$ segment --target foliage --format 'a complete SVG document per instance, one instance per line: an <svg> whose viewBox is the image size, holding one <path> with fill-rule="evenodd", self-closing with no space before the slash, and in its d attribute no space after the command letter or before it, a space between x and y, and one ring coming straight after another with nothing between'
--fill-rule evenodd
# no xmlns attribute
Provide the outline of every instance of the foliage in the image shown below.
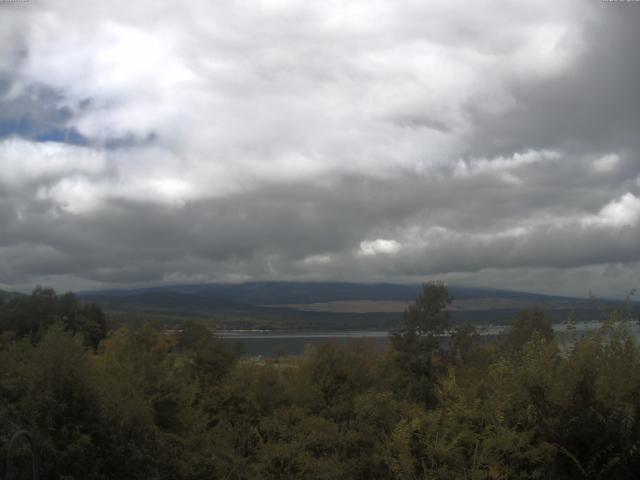
<svg viewBox="0 0 640 480"><path fill-rule="evenodd" d="M19 339L28 338L35 342L39 340L46 329L57 321L64 325L64 329L73 333L80 332L85 344L94 348L106 337L108 327L105 315L99 307L93 304L81 304L71 292L58 296L53 289L48 288L37 287L30 296L15 296L4 302L0 301L0 331L5 336L14 336Z"/></svg>
<svg viewBox="0 0 640 480"><path fill-rule="evenodd" d="M411 399L421 402L428 406L433 406L436 401L434 388L436 375L443 373L442 365L438 364L435 354L438 352L441 341L439 336L449 329L450 313L446 308L452 301L445 283L439 282L428 282L423 285L422 292L417 298L414 304L409 306L404 313L404 317L399 329L391 337L394 352L390 356L398 371L400 383L395 387L403 390Z"/></svg>
<svg viewBox="0 0 640 480"><path fill-rule="evenodd" d="M501 336L500 340L504 349L514 351L518 351L522 349L527 342L531 340L534 336L538 336L544 339L549 340L553 338L553 330L551 321L545 317L544 310L537 308L531 311L527 310L522 311L513 321L510 328Z"/></svg>
<svg viewBox="0 0 640 480"><path fill-rule="evenodd" d="M61 311L73 302L43 291L24 304L3 311L3 325L14 328L0 339L0 449L5 447L10 433L19 428L29 428L38 440L44 479L358 479L631 479L640 471L640 350L625 317L613 314L601 329L560 348L542 312L524 312L514 321L512 329L494 341L487 341L471 326L460 326L448 337L442 337L448 296L443 284L428 285L397 338L384 353L363 342L355 342L345 348L332 344L310 349L300 357L265 361L240 357L237 351L199 324L187 323L178 334L160 332L147 325L134 329L124 326L112 332L95 349L82 328L71 328ZM11 322L15 310L31 311L40 319L23 326Z"/></svg>
<svg viewBox="0 0 640 480"><path fill-rule="evenodd" d="M450 313L446 308L452 301L447 287L444 283L437 281L424 283L422 287L422 292L417 298L414 304L409 306L405 311L404 315L404 319L399 329L398 336L405 337L438 335L444 333L449 327Z"/></svg>

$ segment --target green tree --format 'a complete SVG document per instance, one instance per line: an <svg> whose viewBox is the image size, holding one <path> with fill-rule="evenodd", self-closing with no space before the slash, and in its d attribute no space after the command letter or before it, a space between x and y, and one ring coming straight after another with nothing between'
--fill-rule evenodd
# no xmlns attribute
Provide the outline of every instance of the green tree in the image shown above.
<svg viewBox="0 0 640 480"><path fill-rule="evenodd" d="M16 297L0 304L0 332L11 332L16 339L29 338L32 342L37 343L49 327L56 322L61 322L66 330L72 333L80 333L85 345L96 348L101 340L105 338L108 328L106 316L98 306L93 304L83 304L78 301L74 294L70 292L59 297L52 288L36 287L30 296Z"/></svg>
<svg viewBox="0 0 640 480"><path fill-rule="evenodd" d="M500 339L501 347L509 352L520 351L526 343L535 337L539 337L547 341L553 340L554 336L552 323L545 315L543 310L539 308L531 310L524 310L516 317L507 331L503 333Z"/></svg>
<svg viewBox="0 0 640 480"><path fill-rule="evenodd" d="M398 336L410 337L415 336L430 336L442 334L449 328L450 314L447 308L452 301L447 287L443 282L437 281L433 281L422 284L422 291L416 299L414 304L409 306L405 311L403 320L397 333Z"/></svg>
<svg viewBox="0 0 640 480"><path fill-rule="evenodd" d="M465 362L471 353L479 346L480 340L480 336L475 326L465 322L464 324L458 325L453 331L451 335L451 345L455 354L460 361Z"/></svg>
<svg viewBox="0 0 640 480"><path fill-rule="evenodd" d="M421 293L413 304L405 310L403 319L399 328L391 337L391 343L394 350L392 357L399 373L398 382L403 390L408 389L411 397L428 405L433 405L436 400L434 386L436 375L444 370L441 365L434 361L434 356L440 348L441 340L439 336L449 329L450 314L446 307L453 301L444 282L434 281L423 284Z"/></svg>
<svg viewBox="0 0 640 480"><path fill-rule="evenodd" d="M224 341L213 333L210 328L198 322L189 321L184 324L176 342L175 350L186 355L192 375L200 381L205 390L229 373L240 356L240 349Z"/></svg>

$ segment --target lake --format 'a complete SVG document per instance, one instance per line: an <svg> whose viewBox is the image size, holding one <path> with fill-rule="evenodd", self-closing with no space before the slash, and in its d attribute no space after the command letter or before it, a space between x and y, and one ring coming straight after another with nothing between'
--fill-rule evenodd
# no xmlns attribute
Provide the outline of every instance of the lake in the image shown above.
<svg viewBox="0 0 640 480"><path fill-rule="evenodd" d="M257 356L272 357L284 355L301 355L308 346L318 346L328 342L334 342L344 347L352 340L363 340L371 343L378 349L383 350L388 343L390 332L386 331L253 331L236 331L221 331L215 332L225 340L242 344L245 356ZM595 330L603 324L599 320L576 323L575 333L580 336ZM566 324L555 324L554 329L560 342L564 343L570 340L571 336ZM479 331L482 336L494 336L503 332L508 327L504 326L488 326ZM632 322L630 327L636 338L640 339L640 329L637 322Z"/></svg>

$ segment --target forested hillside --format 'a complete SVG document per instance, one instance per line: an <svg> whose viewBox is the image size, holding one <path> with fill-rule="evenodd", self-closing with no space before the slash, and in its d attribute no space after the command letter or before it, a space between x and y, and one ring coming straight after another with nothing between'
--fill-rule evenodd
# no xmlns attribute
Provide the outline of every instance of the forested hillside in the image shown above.
<svg viewBox="0 0 640 480"><path fill-rule="evenodd" d="M152 321L155 326L174 329L187 317L204 321L213 328L224 329L303 330L355 330L359 329L386 330L396 328L402 318L403 309L420 293L420 285L381 283L377 284L326 282L250 282L235 284L221 284L167 285L158 287L82 292L78 295L81 300L94 303L111 313L112 318L131 324ZM476 324L507 325L520 310L541 307L553 322L563 322L570 314L579 320L601 319L601 309L615 309L624 303L616 300L599 301L597 305L589 298L572 298L506 290L452 286L448 288L453 297L451 321L453 325L469 322ZM640 304L635 303L635 310L640 312Z"/></svg>
<svg viewBox="0 0 640 480"><path fill-rule="evenodd" d="M640 469L640 347L626 329L628 319L623 309L613 314L600 330L561 348L554 338L549 321L541 310L521 312L509 331L490 343L482 342L471 325L458 326L449 342L439 342L438 335L449 326L448 292L444 284L427 284L408 310L388 349L380 354L365 342L354 342L345 350L331 344L310 350L299 358L245 359L201 324L190 322L176 335L166 335L148 326L134 329L125 326L106 334L104 319L97 307L79 305L72 296L59 296L43 288L32 296L2 304L0 323L0 448L4 448L11 433L23 427L33 431L41 457L43 479L60 479L508 479L636 478Z"/></svg>

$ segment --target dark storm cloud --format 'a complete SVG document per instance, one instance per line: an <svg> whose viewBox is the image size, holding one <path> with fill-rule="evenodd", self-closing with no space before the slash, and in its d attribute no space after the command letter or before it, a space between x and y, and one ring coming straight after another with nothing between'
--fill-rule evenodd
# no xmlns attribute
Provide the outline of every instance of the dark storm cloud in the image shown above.
<svg viewBox="0 0 640 480"><path fill-rule="evenodd" d="M78 217L63 211L52 216L50 208L34 205L29 221L15 217L8 225L5 241L9 244L23 242L37 253L26 261L20 250L10 249L5 262L15 274L45 275L53 272L71 274L98 282L127 282L163 279L167 275L228 275L232 277L234 270L262 278L286 278L293 273L300 275L325 270L334 276L372 278L433 275L456 271L476 271L487 268L539 267L571 267L602 263L638 261L638 226L627 226L603 216L598 208L590 209L567 203L557 217L569 223L554 226L544 220L523 232L494 234L522 221L524 206L529 206L526 216L535 217L535 210L547 214L558 202L559 198L544 198L544 192L523 192L524 200L518 201L518 185L506 186L490 177L481 182L466 178L456 179L451 171L443 170L438 178L418 178L389 181L370 181L351 177L341 178L325 189L314 185L286 185L258 190L220 200L200 200L178 207L115 201L103 207L100 215ZM397 238L406 249L392 255L365 256L360 252L362 239ZM567 182L568 187L586 197L593 191L593 182ZM438 226L412 233L416 225ZM448 196L449 188L467 195ZM484 198L484 202L473 205L472 198ZM493 199L488 198L485 191L492 191ZM548 181L554 173L550 167Z"/></svg>
<svg viewBox="0 0 640 480"><path fill-rule="evenodd" d="M478 127L468 145L469 153L491 155L519 151L523 148L559 148L581 152L608 152L629 149L637 167L640 142L637 133L640 129L640 96L637 89L640 84L640 56L636 55L640 42L640 7L629 5L615 5L609 2L601 2L595 6L592 19L584 24L585 48L579 62L561 75L545 80L530 81L524 79L514 84L512 92L517 101L517 106L505 114L494 116L479 113L475 120Z"/></svg>
<svg viewBox="0 0 640 480"><path fill-rule="evenodd" d="M356 2L301 6L284 1L259 1L251 8L217 4L161 9L162 25L148 17L150 12L118 2L97 6L46 3L21 15L23 35L12 30L0 67L5 82L0 97L0 284L25 288L37 283L77 288L146 283L264 279L419 280L436 276L453 282L584 294L590 289L623 296L639 279L640 183L638 94L640 36L636 27L640 8L630 4L568 2L496 2L470 7L462 3Z"/></svg>

